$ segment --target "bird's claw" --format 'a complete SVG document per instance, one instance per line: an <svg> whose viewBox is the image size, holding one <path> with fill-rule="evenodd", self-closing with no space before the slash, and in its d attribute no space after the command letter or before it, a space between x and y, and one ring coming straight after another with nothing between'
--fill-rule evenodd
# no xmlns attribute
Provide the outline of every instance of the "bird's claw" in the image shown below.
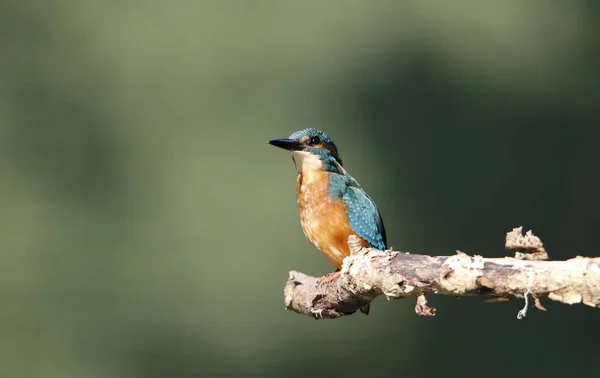
<svg viewBox="0 0 600 378"><path fill-rule="evenodd" d="M329 273L321 277L317 278L315 287L318 288L324 286L322 285L327 285L333 282L340 277L340 271L334 271L336 272Z"/></svg>

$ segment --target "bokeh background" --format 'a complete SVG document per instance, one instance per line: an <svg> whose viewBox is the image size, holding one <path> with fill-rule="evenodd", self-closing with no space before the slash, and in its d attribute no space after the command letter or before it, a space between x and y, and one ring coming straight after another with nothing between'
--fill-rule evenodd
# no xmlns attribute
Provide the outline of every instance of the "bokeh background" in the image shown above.
<svg viewBox="0 0 600 378"><path fill-rule="evenodd" d="M597 362L600 312L593 308L546 303L549 312L531 310L524 320L515 319L523 301L487 305L479 298L430 297L439 314L435 318L417 319L412 300L390 302L377 298L368 317L357 315L333 321L317 321L283 310L283 287L290 269L318 275L332 269L302 236L295 201L295 171L289 154L265 143L311 125L327 131L337 144L346 167L376 201L386 222L390 244L398 250L447 256L457 249L490 257L503 257L504 234L520 224L540 235L553 259L600 255L597 238L600 227L600 31L598 2L592 1L278 1L6 1L0 2L0 376L21 378L188 377L304 377L308 376L449 377L598 377Z"/></svg>

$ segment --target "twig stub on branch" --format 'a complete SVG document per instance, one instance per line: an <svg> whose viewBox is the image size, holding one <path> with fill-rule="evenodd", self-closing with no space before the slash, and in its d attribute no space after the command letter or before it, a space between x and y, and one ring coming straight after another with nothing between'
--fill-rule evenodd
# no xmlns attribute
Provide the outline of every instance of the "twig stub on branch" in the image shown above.
<svg viewBox="0 0 600 378"><path fill-rule="evenodd" d="M507 233L505 247L507 249L522 249L527 252L516 251L515 258L523 260L528 260L537 261L548 260L548 255L539 237L534 235L530 229L524 236L522 233L522 227L518 227Z"/></svg>

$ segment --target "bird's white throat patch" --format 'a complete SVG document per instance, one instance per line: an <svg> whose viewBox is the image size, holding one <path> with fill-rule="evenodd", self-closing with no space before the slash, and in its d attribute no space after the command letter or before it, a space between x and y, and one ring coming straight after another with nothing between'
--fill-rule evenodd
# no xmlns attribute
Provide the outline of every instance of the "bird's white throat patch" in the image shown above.
<svg viewBox="0 0 600 378"><path fill-rule="evenodd" d="M321 159L317 156L308 152L304 151L293 151L292 153L296 166L298 173L304 172L310 170L314 171L317 170L321 170L323 166Z"/></svg>

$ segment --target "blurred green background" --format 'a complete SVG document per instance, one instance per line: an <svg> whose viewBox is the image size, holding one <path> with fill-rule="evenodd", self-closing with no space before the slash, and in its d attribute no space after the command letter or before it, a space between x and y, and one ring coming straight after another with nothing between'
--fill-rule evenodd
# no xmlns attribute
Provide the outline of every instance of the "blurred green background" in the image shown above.
<svg viewBox="0 0 600 378"><path fill-rule="evenodd" d="M295 130L311 126L325 130L337 144L346 167L376 201L384 217L391 247L414 253L446 255L458 250L490 257L503 256L504 233L521 224L540 235L553 259L599 255L597 233L600 228L600 31L598 1L396 1L138 1L8 0L0 3L0 301L0 376L25 378L341 376L346 377L451 377L562 376L596 377L600 311L586 307L546 303L548 313L532 310L522 322L515 319L523 301L485 305L480 298L430 297L430 304L439 309L436 318L417 319L412 300L388 302L378 297L369 315L320 322L283 310L283 288L290 268L318 276L333 269L302 235L295 202L295 171L289 155L266 144L266 139L286 137Z"/></svg>

